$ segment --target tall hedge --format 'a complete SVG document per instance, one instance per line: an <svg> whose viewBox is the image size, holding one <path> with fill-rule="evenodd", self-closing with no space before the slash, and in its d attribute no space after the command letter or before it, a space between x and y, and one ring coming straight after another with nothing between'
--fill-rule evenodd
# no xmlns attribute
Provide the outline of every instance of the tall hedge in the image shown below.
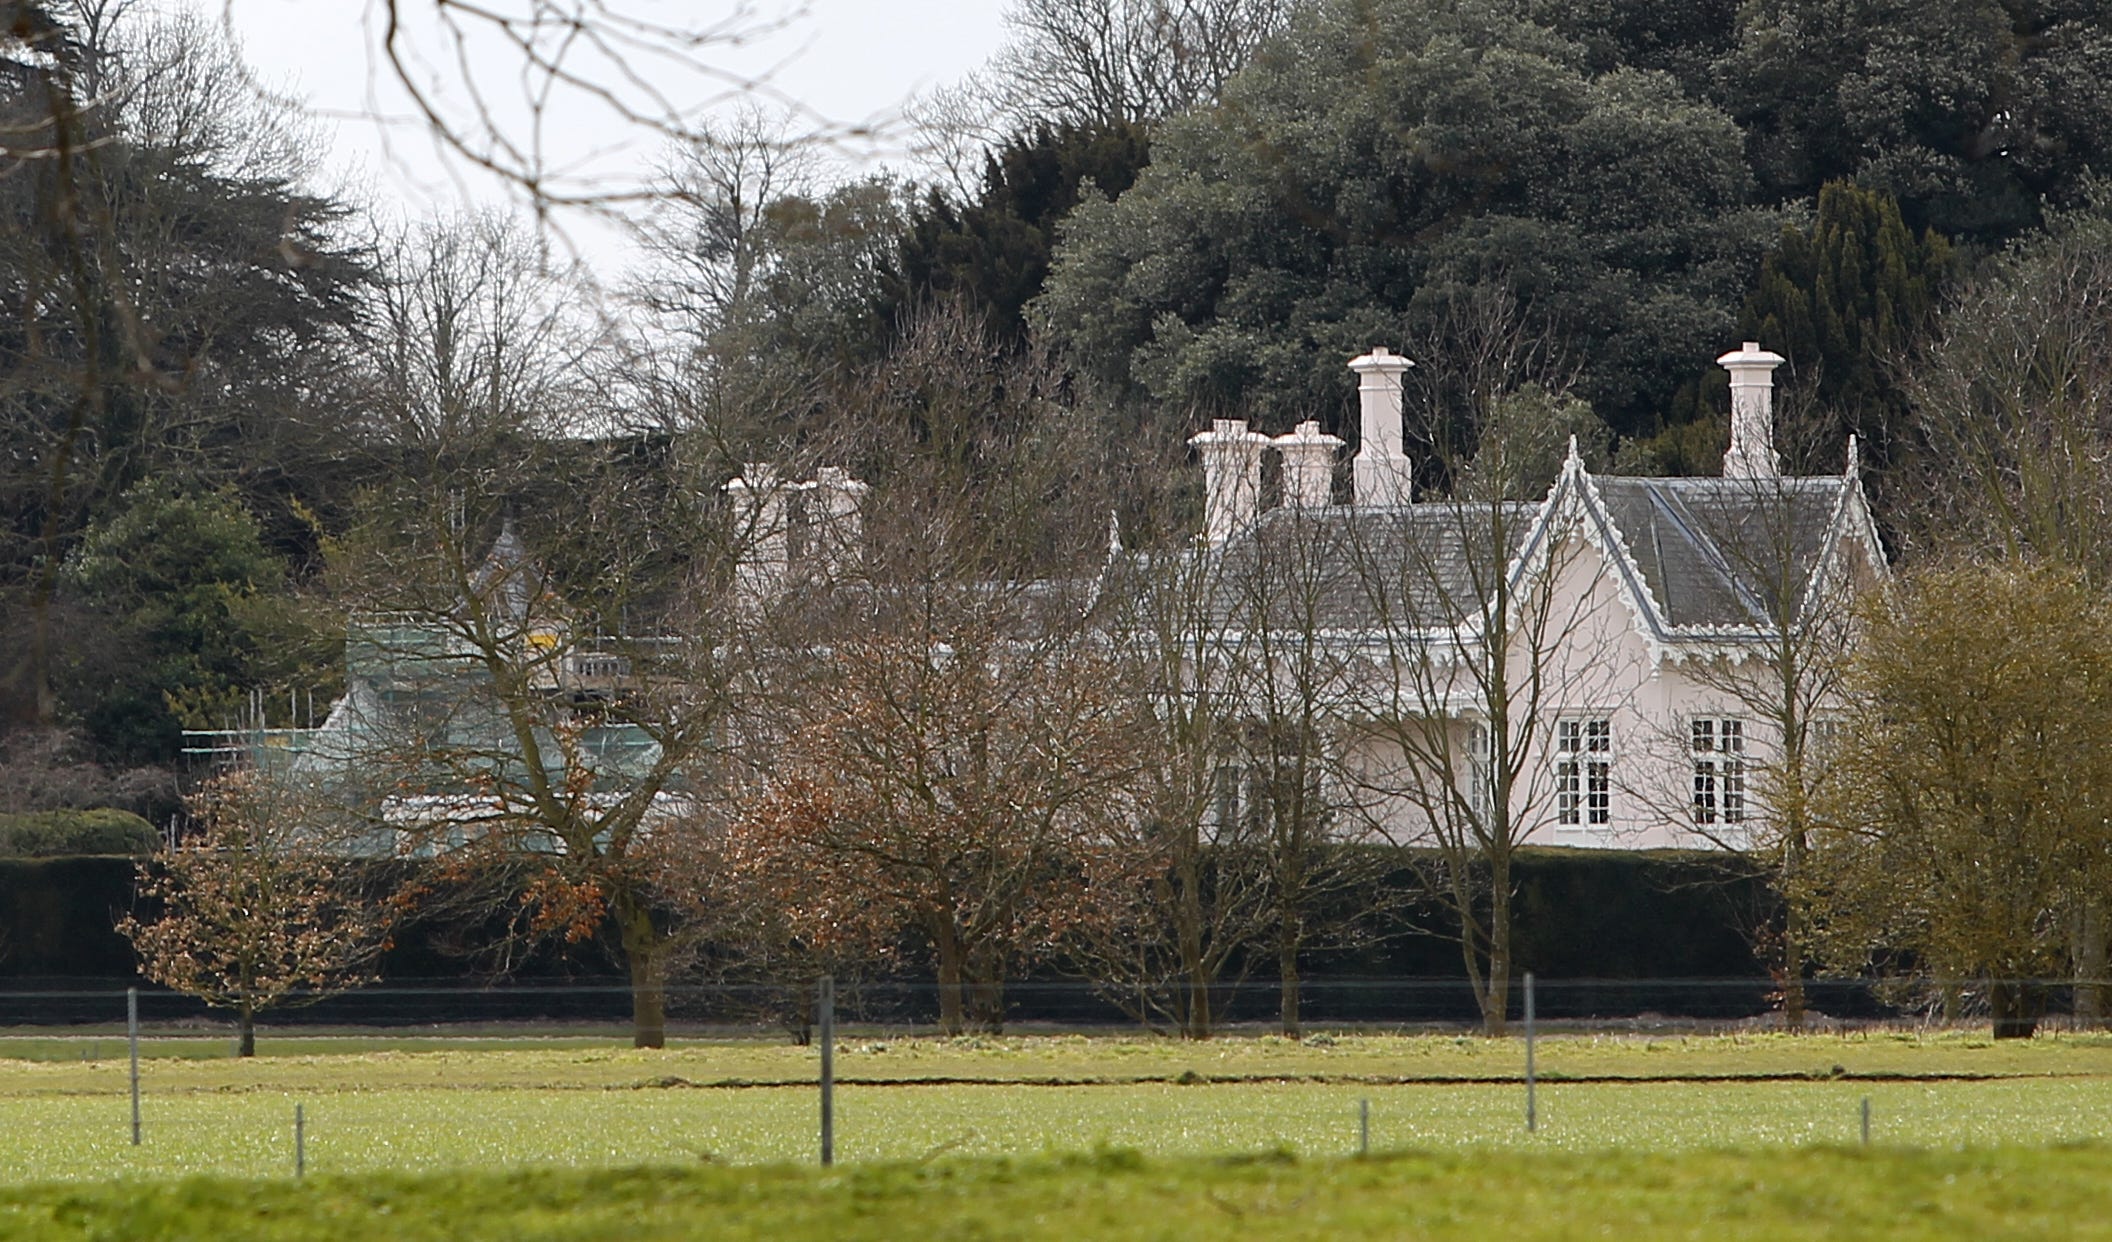
<svg viewBox="0 0 2112 1242"><path fill-rule="evenodd" d="M1765 973L1751 951L1748 934L1775 905L1765 874L1726 855L1675 851L1631 852L1531 848L1517 861L1518 967L1549 979L1751 979ZM76 857L41 860L0 859L0 977L130 978L135 964L129 944L111 928L117 916L132 909L134 867L130 859ZM1354 950L1316 952L1308 966L1309 978L1451 978L1461 975L1460 955L1440 918L1426 910L1409 917L1419 930ZM447 948L466 934L460 927L403 929L382 969L397 979L476 978L473 966ZM573 977L596 968L584 952L539 954L515 975L524 982ZM1357 897L1399 905L1405 892ZM1405 869L1391 884L1406 884Z"/></svg>
<svg viewBox="0 0 2112 1242"><path fill-rule="evenodd" d="M0 857L23 858L47 858L90 855L142 856L151 853L159 846L159 836L147 821L133 812L109 808L0 814Z"/></svg>

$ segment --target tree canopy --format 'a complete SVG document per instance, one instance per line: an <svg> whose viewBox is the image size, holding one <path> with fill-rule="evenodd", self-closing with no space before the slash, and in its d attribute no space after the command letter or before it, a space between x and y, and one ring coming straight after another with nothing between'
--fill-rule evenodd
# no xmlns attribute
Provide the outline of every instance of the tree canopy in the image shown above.
<svg viewBox="0 0 2112 1242"><path fill-rule="evenodd" d="M1225 88L1219 105L1167 121L1155 138L1152 164L1119 200L1084 202L1069 220L1035 320L1087 370L1163 402L1317 413L1331 420L1342 403L1340 360L1381 339L1414 343L1464 289L1503 284L1583 361L1580 391L1621 432L1642 428L1683 369L1729 336L1736 304L1781 218L1755 205L1739 127L1721 109L1686 94L1671 74L1623 66L1597 73L1586 46L1504 4L1421 5L1332 0L1307 8Z"/></svg>

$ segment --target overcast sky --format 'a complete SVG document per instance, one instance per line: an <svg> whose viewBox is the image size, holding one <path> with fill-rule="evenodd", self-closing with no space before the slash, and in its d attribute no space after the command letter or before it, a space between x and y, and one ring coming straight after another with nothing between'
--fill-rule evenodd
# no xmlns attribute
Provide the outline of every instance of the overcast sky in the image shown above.
<svg viewBox="0 0 2112 1242"><path fill-rule="evenodd" d="M494 177L437 148L380 57L382 0L164 0L172 6L187 3L228 20L262 81L304 98L317 113L349 192L380 207L399 205L407 215L507 200L507 190ZM716 41L702 53L712 70L767 82L759 97L775 109L787 98L838 126L889 122L918 91L952 82L983 63L1002 41L1001 0L754 0L742 27L763 33L736 46ZM578 171L580 181L615 186L650 169L663 143L584 101L550 107L544 142L552 163ZM692 30L737 18L741 7L723 0L605 0L625 11ZM685 107L724 96L723 80L648 59L641 61L656 87ZM518 59L494 43L472 49L472 70L495 98L519 94ZM427 27L409 41L433 59L428 80L454 97L442 102L466 110L459 70L444 61L445 46ZM587 223L571 221L568 230L588 258L614 260L614 242ZM843 159L871 162L889 157L887 148L837 147ZM404 0L399 11L414 16L430 13L432 0ZM499 5L517 11L525 0Z"/></svg>

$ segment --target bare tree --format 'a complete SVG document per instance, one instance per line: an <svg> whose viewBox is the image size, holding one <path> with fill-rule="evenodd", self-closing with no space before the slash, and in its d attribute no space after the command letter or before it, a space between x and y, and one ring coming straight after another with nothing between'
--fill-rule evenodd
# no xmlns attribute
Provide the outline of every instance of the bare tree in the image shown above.
<svg viewBox="0 0 2112 1242"><path fill-rule="evenodd" d="M1149 122L1214 100L1223 84L1282 23L1289 6L1282 0L1017 0L1006 15L1014 37L990 70L989 81L1003 84L998 96L1010 118L1092 124Z"/></svg>
<svg viewBox="0 0 2112 1242"><path fill-rule="evenodd" d="M927 937L936 959L940 1026L946 1033L1002 1027L1004 984L1020 968L1051 953L1088 909L1078 898L1085 876L1111 838L1108 826L1128 813L1121 775L1129 761L1129 705L1107 675L1107 667L1078 637L1023 633L999 618L955 616L903 635L839 640L821 670L832 688L826 709L792 737L760 813L783 831L812 830L794 843L815 866L803 905L835 925L879 918Z"/></svg>
<svg viewBox="0 0 2112 1242"><path fill-rule="evenodd" d="M652 261L638 295L648 310L681 335L701 343L738 324L748 308L768 256L767 213L779 200L812 192L815 172L812 152L792 141L787 120L748 106L678 150L664 176L665 191L646 236L646 250Z"/></svg>
<svg viewBox="0 0 2112 1242"><path fill-rule="evenodd" d="M1614 730L1632 728L1625 687L1636 682L1629 620L1599 573L1608 550L1588 519L1590 479L1574 429L1583 418L1566 395L1564 363L1528 332L1507 300L1491 297L1457 307L1415 384L1411 418L1435 460L1429 475L1450 484L1450 498L1366 510L1341 537L1366 627L1368 652L1352 683L1359 725L1352 777L1366 830L1404 845L1425 891L1459 930L1464 966L1490 1035L1505 1031L1514 961L1513 869L1520 849L1570 830L1603 836L1614 826L1614 748L1633 744ZM1551 480L1546 471L1564 439L1568 449Z"/></svg>
<svg viewBox="0 0 2112 1242"><path fill-rule="evenodd" d="M433 859L431 901L512 919L496 956L533 937L607 941L630 978L635 1043L664 1043L666 971L678 944L662 864L684 832L709 828L717 762L749 662L734 566L754 532L726 508L719 489L740 470L729 427L691 427L653 437L613 437L609 375L619 364L600 337L566 313L563 291L488 220L426 235L435 261L390 284L372 382L378 471L352 526L335 544L330 589L353 619L347 645L347 692L322 729L301 737L298 776L334 785L369 812L382 848Z"/></svg>
<svg viewBox="0 0 2112 1242"><path fill-rule="evenodd" d="M418 225L391 240L370 315L364 405L376 442L426 454L489 445L504 435L592 434L603 420L598 398L600 326L576 313L576 285L542 268L523 229L501 215L488 212Z"/></svg>
<svg viewBox="0 0 2112 1242"><path fill-rule="evenodd" d="M924 174L958 199L972 199L981 186L987 152L1037 125L1072 125L1090 129L1148 124L1185 110L1214 104L1222 87L1284 23L1291 6L1284 0L1014 0L1007 12L1010 40L985 67L912 102L906 118L913 130L912 153Z"/></svg>
<svg viewBox="0 0 2112 1242"><path fill-rule="evenodd" d="M839 862L863 887L833 886L844 898L891 910L929 941L938 968L942 1025L999 1023L1007 972L1049 953L1081 909L1074 898L1086 862L1109 840L1108 823L1126 813L1133 712L1088 621L1104 553L1092 515L1104 513L1083 428L1053 400L1060 378L1043 360L1002 357L970 315L944 307L911 327L904 348L838 397L859 468L874 481L856 526L832 497L850 497L848 480L824 476L809 501L803 588L791 600L802 626L783 641L779 691L765 700L786 714L764 730L782 740L765 772L772 802L803 789L830 811L778 816L816 831L814 858Z"/></svg>
<svg viewBox="0 0 2112 1242"><path fill-rule="evenodd" d="M399 92L429 139L521 192L541 222L568 208L609 216L660 197L656 176L594 163L551 139L556 116L595 116L611 136L602 146L708 148L713 120L729 106L755 104L788 114L810 141L843 142L873 137L871 126L833 121L777 87L768 68L757 73L736 67L738 50L795 27L804 14L799 4L759 5L746 0L705 15L668 15L624 0L589 0L505 5L465 5L439 0L366 0L365 19L379 59L369 69L376 96Z"/></svg>
<svg viewBox="0 0 2112 1242"><path fill-rule="evenodd" d="M1266 817L1242 812L1246 716L1238 692L1241 649L1236 617L1226 606L1230 587L1227 558L1190 547L1126 553L1115 538L1100 619L1125 689L1142 707L1135 777L1136 816L1115 828L1126 836L1115 852L1124 864L1096 870L1084 897L1097 911L1079 927L1072 952L1109 997L1144 1022L1168 1021L1186 1038L1208 1038L1222 1019L1226 990L1246 974L1274 925L1270 857L1263 838Z"/></svg>
<svg viewBox="0 0 2112 1242"><path fill-rule="evenodd" d="M1845 680L1857 625L1857 602L1886 572L1883 550L1860 488L1852 442L1847 473L1834 477L1767 476L1696 483L1676 498L1682 517L1715 553L1734 597L1733 618L1699 641L1666 677L1697 689L1701 711L1661 720L1647 770L1657 779L1631 782L1628 790L1701 841L1762 864L1774 874L1777 891L1787 894L1810 861L1814 802L1827 775L1845 703ZM1805 1014L1804 974L1811 961L1798 903L1785 904L1781 926L1758 928L1762 948L1779 971L1784 1020L1791 1030L1801 1028Z"/></svg>
<svg viewBox="0 0 2112 1242"><path fill-rule="evenodd" d="M345 851L344 822L327 804L298 797L291 787L253 771L235 771L208 782L189 802L195 834L139 866L140 896L158 911L150 922L128 914L117 928L134 943L148 978L238 1015L240 1057L255 1055L255 1019L260 1012L288 1003L309 1003L372 980L371 967L384 946L390 913L385 902L367 890L372 881Z"/></svg>
<svg viewBox="0 0 2112 1242"><path fill-rule="evenodd" d="M1358 846L1350 820L1353 792L1344 773L1355 656L1341 641L1338 625L1343 578L1336 524L1297 508L1284 508L1258 529L1252 542L1232 551L1246 562L1234 575L1226 598L1240 635L1229 691L1241 714L1231 742L1241 799L1235 813L1249 817L1268 877L1269 927L1264 936L1277 961L1280 1028L1294 1039L1303 1033L1303 956L1312 949L1357 940L1383 912L1367 904L1350 902L1344 918L1342 898L1352 893L1368 901L1389 861Z"/></svg>

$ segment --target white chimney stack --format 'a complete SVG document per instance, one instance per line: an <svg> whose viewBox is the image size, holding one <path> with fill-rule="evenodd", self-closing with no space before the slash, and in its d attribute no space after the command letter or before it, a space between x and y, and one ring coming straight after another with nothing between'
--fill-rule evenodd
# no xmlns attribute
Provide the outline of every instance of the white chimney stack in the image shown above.
<svg viewBox="0 0 2112 1242"><path fill-rule="evenodd" d="M1281 452L1284 505L1304 509L1324 507L1332 503L1334 469L1337 450L1345 443L1341 438L1321 432L1316 420L1300 422L1292 433L1275 438L1271 443Z"/></svg>
<svg viewBox="0 0 2112 1242"><path fill-rule="evenodd" d="M811 486L808 515L811 552L817 572L828 578L839 578L853 570L859 562L862 542L862 503L869 486L851 477L845 467L823 466Z"/></svg>
<svg viewBox="0 0 2112 1242"><path fill-rule="evenodd" d="M777 597L783 590L789 571L789 553L786 488L769 464L746 463L743 474L724 485L734 504L735 537L743 542L735 565L735 588L738 601L744 607L759 608Z"/></svg>
<svg viewBox="0 0 2112 1242"><path fill-rule="evenodd" d="M1354 502L1360 506L1404 506L1412 502L1412 466L1404 451L1404 409L1402 376L1414 363L1381 347L1374 347L1369 354L1356 358L1347 365L1360 376L1360 445L1353 461Z"/></svg>
<svg viewBox="0 0 2112 1242"><path fill-rule="evenodd" d="M1249 431L1245 419L1217 419L1210 430L1188 440L1201 457L1205 476L1205 543L1218 547L1258 520L1262 455L1271 441L1265 436Z"/></svg>
<svg viewBox="0 0 2112 1242"><path fill-rule="evenodd" d="M1773 371L1786 360L1780 355L1760 349L1758 343L1747 341L1741 349L1721 356L1716 361L1731 373L1730 443L1723 464L1724 478L1764 479L1779 476L1779 462L1773 446Z"/></svg>

